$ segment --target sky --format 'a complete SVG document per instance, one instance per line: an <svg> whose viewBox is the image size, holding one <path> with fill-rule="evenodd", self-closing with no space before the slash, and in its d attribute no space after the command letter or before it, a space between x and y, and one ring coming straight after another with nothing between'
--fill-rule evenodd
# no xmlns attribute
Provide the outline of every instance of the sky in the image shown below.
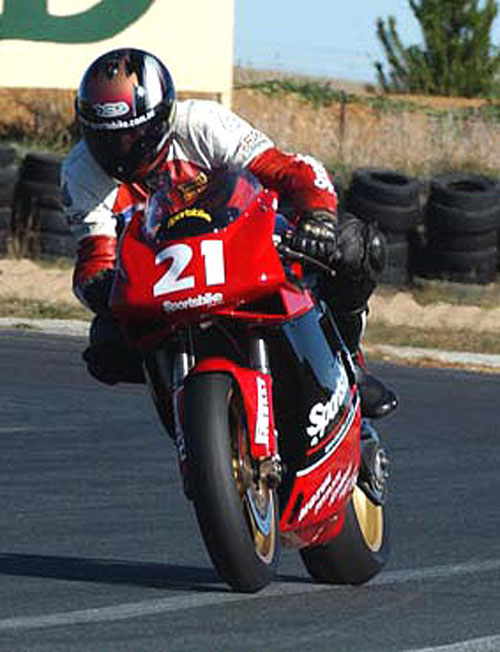
<svg viewBox="0 0 500 652"><path fill-rule="evenodd" d="M384 52L376 34L376 22L378 17L385 19L390 15L396 16L398 32L405 46L421 43L420 26L411 9L408 0L235 0L236 16L235 43L235 62L239 65L258 68L270 68L284 71L331 77L372 83L376 81L375 61L385 62ZM500 31L497 20L496 32Z"/></svg>

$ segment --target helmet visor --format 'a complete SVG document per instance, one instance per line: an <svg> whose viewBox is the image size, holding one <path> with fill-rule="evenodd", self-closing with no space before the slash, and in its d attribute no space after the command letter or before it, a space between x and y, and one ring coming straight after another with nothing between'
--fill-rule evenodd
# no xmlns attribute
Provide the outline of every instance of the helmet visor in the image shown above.
<svg viewBox="0 0 500 652"><path fill-rule="evenodd" d="M90 152L103 169L111 176L121 181L130 182L140 177L156 159L167 141L171 132L171 127L167 118L163 115L158 115L152 120L145 124L127 129L99 129L83 126L84 137Z"/></svg>

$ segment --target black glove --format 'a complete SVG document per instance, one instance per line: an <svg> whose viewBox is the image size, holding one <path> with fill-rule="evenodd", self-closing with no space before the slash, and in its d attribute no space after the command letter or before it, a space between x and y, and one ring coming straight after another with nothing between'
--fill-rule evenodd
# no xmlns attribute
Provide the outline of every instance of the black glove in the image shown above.
<svg viewBox="0 0 500 652"><path fill-rule="evenodd" d="M335 215L329 211L323 210L316 210L304 217L297 226L290 240L290 245L292 249L302 253L330 267L334 267L339 258L338 239L338 228Z"/></svg>
<svg viewBox="0 0 500 652"><path fill-rule="evenodd" d="M340 222L338 237L338 249L340 253L337 269L341 275L353 279L368 279L376 281L384 269L386 257L386 244L384 234L373 224L364 222L352 215L346 213Z"/></svg>
<svg viewBox="0 0 500 652"><path fill-rule="evenodd" d="M83 299L89 308L96 314L104 314L110 311L108 303L112 287L116 273L115 269L104 269L91 278L82 288Z"/></svg>

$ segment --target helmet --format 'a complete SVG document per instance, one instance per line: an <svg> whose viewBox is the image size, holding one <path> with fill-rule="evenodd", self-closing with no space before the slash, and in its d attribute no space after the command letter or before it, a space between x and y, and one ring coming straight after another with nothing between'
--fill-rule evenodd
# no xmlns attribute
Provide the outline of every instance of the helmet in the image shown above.
<svg viewBox="0 0 500 652"><path fill-rule="evenodd" d="M157 57L141 50L124 48L114 50L101 56L90 65L83 77L76 97L76 113L83 137L93 157L108 174L119 180L128 182L144 179L163 158L169 145L175 114L175 89L169 72Z"/></svg>

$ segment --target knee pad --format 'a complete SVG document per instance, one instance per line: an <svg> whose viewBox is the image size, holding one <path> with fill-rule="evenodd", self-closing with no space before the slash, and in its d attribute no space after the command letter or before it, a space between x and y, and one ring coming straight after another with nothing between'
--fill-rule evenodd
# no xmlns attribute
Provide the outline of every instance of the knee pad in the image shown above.
<svg viewBox="0 0 500 652"><path fill-rule="evenodd" d="M366 310L367 303L376 286L376 282L367 276L356 278L348 277L338 274L335 278L322 278L320 291L321 295L326 301L334 313L359 313Z"/></svg>

